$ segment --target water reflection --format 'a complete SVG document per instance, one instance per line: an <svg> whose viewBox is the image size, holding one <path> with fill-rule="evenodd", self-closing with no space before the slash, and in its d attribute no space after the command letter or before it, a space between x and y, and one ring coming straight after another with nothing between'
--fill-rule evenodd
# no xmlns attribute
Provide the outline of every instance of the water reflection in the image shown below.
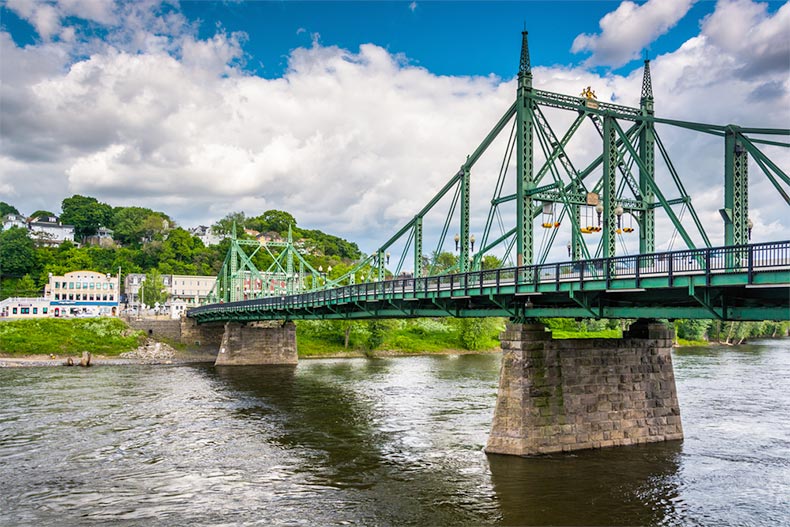
<svg viewBox="0 0 790 527"><path fill-rule="evenodd" d="M679 440L665 443L642 445L624 448L584 451L575 454L527 458L497 455L488 455L494 490L503 512L502 525L651 525L664 524L676 517L673 503L678 494L676 478L682 444Z"/></svg>
<svg viewBox="0 0 790 527"><path fill-rule="evenodd" d="M217 368L214 374L239 401L236 417L268 430L267 441L296 454L296 462L287 469L303 485L331 493L334 506L354 507L353 523L395 525L476 525L489 522L496 510L491 506L481 506L479 495L482 491L487 501L490 493L485 461L481 452L482 442L474 447L464 443L463 460L446 447L448 431L466 425L455 407L445 408L439 399L447 396L446 385L436 383L436 370L442 370L445 359L419 358L410 363L397 359L322 361L305 361L296 372L293 368ZM453 377L457 380L465 379L461 368ZM490 419L488 406L484 419Z"/></svg>

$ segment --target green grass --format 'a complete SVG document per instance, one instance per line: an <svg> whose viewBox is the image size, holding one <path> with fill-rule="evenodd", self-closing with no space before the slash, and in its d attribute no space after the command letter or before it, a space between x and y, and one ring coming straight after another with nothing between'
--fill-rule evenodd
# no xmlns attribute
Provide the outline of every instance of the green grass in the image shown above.
<svg viewBox="0 0 790 527"><path fill-rule="evenodd" d="M43 318L41 319L6 321L0 323L0 353L23 355L42 354L79 354L85 351L101 355L116 355L136 348L146 339L143 332L130 329L122 320L112 318L61 319Z"/></svg>
<svg viewBox="0 0 790 527"><path fill-rule="evenodd" d="M362 351L355 349L345 349L342 344L339 344L311 336L297 334L297 351L299 357L304 357L339 354Z"/></svg>
<svg viewBox="0 0 790 527"><path fill-rule="evenodd" d="M698 347L705 346L709 346L711 342L704 340L690 340L679 338L678 337L677 342L678 346Z"/></svg>
<svg viewBox="0 0 790 527"><path fill-rule="evenodd" d="M622 338L622 331L619 329L603 329L605 330L591 331L580 331L558 330L552 330L552 337L555 339L581 339L604 338Z"/></svg>

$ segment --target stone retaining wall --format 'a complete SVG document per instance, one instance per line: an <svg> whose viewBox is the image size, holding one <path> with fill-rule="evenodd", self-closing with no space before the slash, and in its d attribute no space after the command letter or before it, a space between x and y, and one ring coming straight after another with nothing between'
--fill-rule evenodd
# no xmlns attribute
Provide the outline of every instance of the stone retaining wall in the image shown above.
<svg viewBox="0 0 790 527"><path fill-rule="evenodd" d="M144 331L149 336L169 339L177 342L181 342L181 324L180 320L164 319L139 319L131 318L125 320L129 326L135 329Z"/></svg>
<svg viewBox="0 0 790 527"><path fill-rule="evenodd" d="M664 325L640 320L620 339L587 339L553 340L542 324L509 324L502 336L503 355L498 396L491 434L486 449L490 453L529 455L681 439L683 435L671 356L674 332Z"/></svg>

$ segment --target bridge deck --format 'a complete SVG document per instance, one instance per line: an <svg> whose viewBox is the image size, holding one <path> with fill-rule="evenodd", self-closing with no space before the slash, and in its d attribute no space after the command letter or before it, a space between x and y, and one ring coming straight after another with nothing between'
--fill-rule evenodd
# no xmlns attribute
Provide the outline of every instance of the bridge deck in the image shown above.
<svg viewBox="0 0 790 527"><path fill-rule="evenodd" d="M790 318L790 241L741 246L712 248L508 268L421 278L399 278L382 282L366 283L287 296L269 297L202 306L189 311L188 315L199 322L242 321L281 319L337 319L430 317L445 316L470 317L491 316L515 318L554 317L592 318L693 318L737 320L785 320Z"/></svg>

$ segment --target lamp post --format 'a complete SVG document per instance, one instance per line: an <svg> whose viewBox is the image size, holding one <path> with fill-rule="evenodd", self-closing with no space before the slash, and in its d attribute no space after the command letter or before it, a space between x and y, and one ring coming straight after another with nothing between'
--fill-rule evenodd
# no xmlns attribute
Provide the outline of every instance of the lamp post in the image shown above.
<svg viewBox="0 0 790 527"><path fill-rule="evenodd" d="M476 239L474 235L475 234L471 234L469 238L469 240L471 244L471 252L474 252L474 247Z"/></svg>
<svg viewBox="0 0 790 527"><path fill-rule="evenodd" d="M456 233L454 237L455 245L455 251L457 252L459 248L459 245L460 237L458 233Z"/></svg>
<svg viewBox="0 0 790 527"><path fill-rule="evenodd" d="M748 218L747 220L748 238L749 242L751 240L752 232L752 230L754 226L754 224L751 218Z"/></svg>

